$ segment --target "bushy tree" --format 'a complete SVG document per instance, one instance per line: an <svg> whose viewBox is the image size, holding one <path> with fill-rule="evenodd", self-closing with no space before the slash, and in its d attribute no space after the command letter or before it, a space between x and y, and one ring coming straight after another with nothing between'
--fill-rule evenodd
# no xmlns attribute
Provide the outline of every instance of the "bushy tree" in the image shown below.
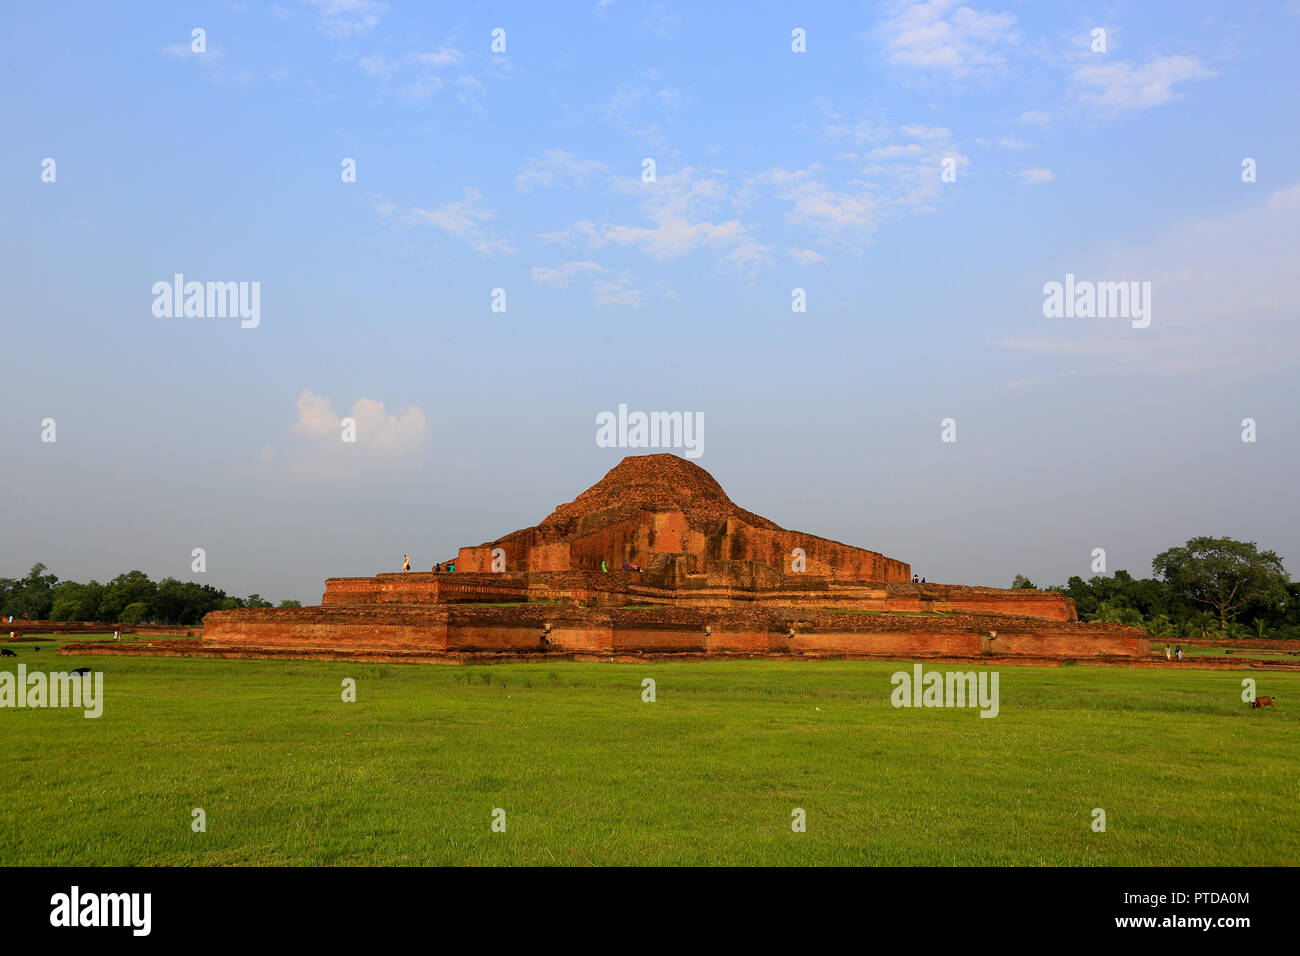
<svg viewBox="0 0 1300 956"><path fill-rule="evenodd" d="M1260 551L1255 542L1243 542L1228 538L1198 537L1188 540L1185 546L1168 549L1153 560L1153 570L1176 592L1196 604L1209 607L1217 616L1220 630L1227 633L1231 622L1246 608L1253 604L1279 605L1287 599L1289 578L1278 555L1272 551Z"/></svg>
<svg viewBox="0 0 1300 956"><path fill-rule="evenodd" d="M98 620L109 622L124 621L123 614L127 606L137 603L144 604L148 616L156 600L157 586L143 571L133 570L124 574L119 575L105 585L105 591L97 612Z"/></svg>
<svg viewBox="0 0 1300 956"><path fill-rule="evenodd" d="M133 625L138 624L148 619L149 613L148 606L143 602L135 602L126 606L118 617L118 621L124 624Z"/></svg>

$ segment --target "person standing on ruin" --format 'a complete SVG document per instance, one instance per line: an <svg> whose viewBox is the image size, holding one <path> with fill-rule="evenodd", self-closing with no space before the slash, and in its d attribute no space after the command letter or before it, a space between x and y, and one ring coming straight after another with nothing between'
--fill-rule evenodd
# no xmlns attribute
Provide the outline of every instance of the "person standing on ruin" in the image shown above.
<svg viewBox="0 0 1300 956"><path fill-rule="evenodd" d="M403 572L410 572L410 566L409 555L404 553Z"/></svg>

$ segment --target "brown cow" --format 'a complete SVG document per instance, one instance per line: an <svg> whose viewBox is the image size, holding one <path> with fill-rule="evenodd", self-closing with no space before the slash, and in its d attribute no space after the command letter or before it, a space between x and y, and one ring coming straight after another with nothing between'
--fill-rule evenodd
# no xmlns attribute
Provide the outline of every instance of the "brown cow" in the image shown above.
<svg viewBox="0 0 1300 956"><path fill-rule="evenodd" d="M1268 707L1273 706L1275 698L1271 696L1259 696L1251 704L1251 708Z"/></svg>

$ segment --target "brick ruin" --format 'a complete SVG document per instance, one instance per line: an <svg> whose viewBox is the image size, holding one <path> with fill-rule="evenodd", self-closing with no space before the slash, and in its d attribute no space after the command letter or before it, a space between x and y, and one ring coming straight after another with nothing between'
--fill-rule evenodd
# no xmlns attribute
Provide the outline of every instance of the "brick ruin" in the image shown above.
<svg viewBox="0 0 1300 956"><path fill-rule="evenodd" d="M220 611L207 614L198 647L158 648L161 653L403 659L659 655L707 657L734 655L1122 660L1147 657L1150 647L1145 633L1120 625L1080 624L1071 600L1055 592L912 583L910 565L882 554L784 528L736 506L704 468L670 454L627 457L595 485L536 525L458 552L454 573L396 573L329 579L319 607Z"/></svg>

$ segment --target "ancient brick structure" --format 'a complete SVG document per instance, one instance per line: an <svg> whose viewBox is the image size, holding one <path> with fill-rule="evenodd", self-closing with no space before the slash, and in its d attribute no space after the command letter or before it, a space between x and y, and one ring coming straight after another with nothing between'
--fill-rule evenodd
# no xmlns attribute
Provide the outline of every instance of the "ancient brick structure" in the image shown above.
<svg viewBox="0 0 1300 956"><path fill-rule="evenodd" d="M206 617L201 645L160 646L159 652L398 659L547 655L757 655L984 658L992 660L1141 659L1150 654L1146 634L1123 626L1080 624L1072 602L1059 593L911 583L909 565L868 550L785 529L733 504L709 473L683 458L663 454L627 458L574 501L560 506L540 524L458 552L456 573L386 573L367 578L329 578L321 606L297 609L254 609L214 612Z"/></svg>
<svg viewBox="0 0 1300 956"><path fill-rule="evenodd" d="M805 574L853 581L904 582L910 579L910 566L880 554L808 534L788 531L768 520L737 507L708 472L685 459L669 454L628 457L574 501L560 506L540 524L475 547L461 548L455 563L459 571L494 571L494 553L509 571L549 572L588 569L599 570L603 560L611 571L626 563L648 568L659 554L686 554L695 558L702 571L705 562L756 561L780 573L791 572L794 549L803 549Z"/></svg>

